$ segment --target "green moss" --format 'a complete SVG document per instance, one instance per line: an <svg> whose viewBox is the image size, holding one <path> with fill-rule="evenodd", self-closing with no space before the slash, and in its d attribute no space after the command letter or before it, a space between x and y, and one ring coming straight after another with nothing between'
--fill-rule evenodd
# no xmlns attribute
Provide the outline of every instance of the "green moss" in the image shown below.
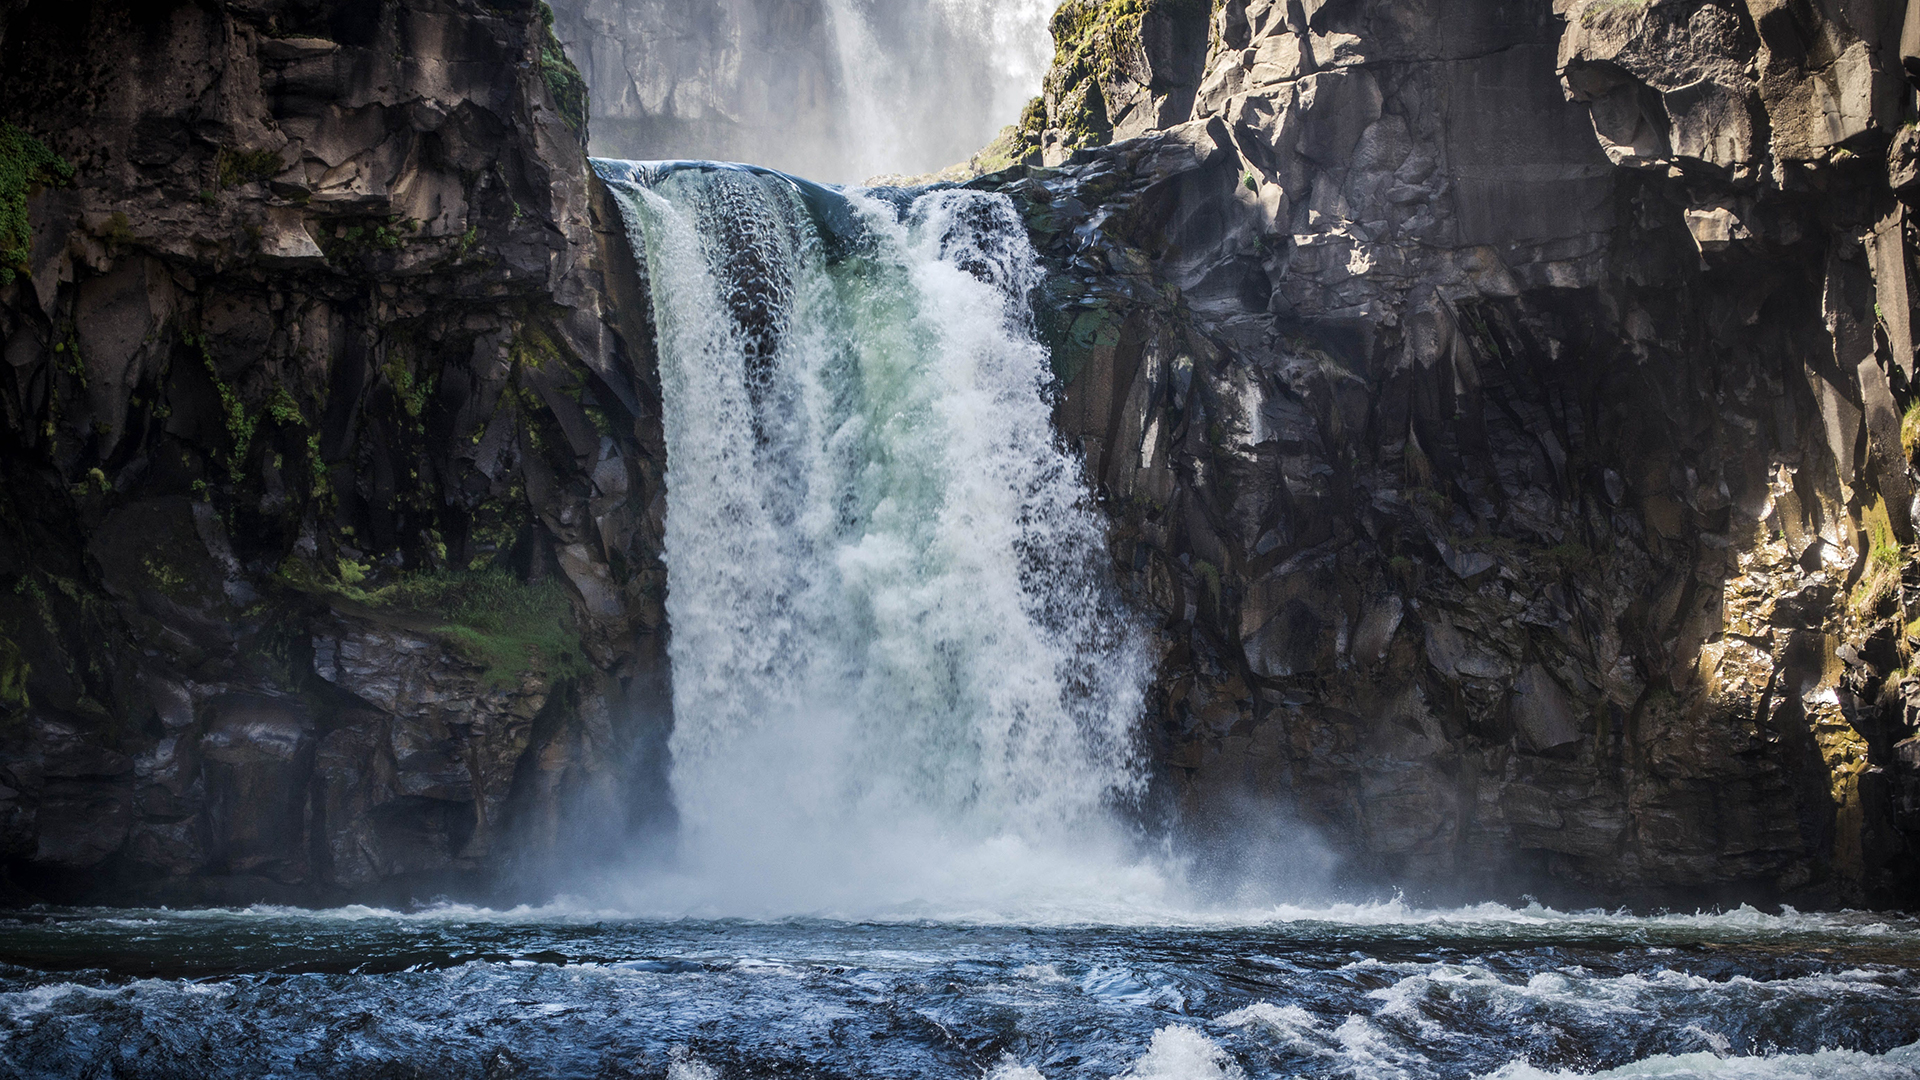
<svg viewBox="0 0 1920 1080"><path fill-rule="evenodd" d="M1912 461L1920 450L1920 400L1916 400L1904 413L1900 429L1900 435L1902 447L1908 460Z"/></svg>
<svg viewBox="0 0 1920 1080"><path fill-rule="evenodd" d="M31 235L26 202L28 196L35 187L70 184L74 174L73 166L55 154L36 138L11 124L0 122L0 287L12 283L16 277L27 274L30 255Z"/></svg>
<svg viewBox="0 0 1920 1080"><path fill-rule="evenodd" d="M32 669L25 660L17 644L9 637L0 634L0 705L10 710L25 710L30 704L27 686Z"/></svg>
<svg viewBox="0 0 1920 1080"><path fill-rule="evenodd" d="M317 582L303 575L297 563L282 578L305 591L324 591L380 611L424 620L434 625L434 631L471 661L484 668L483 681L495 688L514 688L529 673L555 680L577 678L588 671L566 592L556 581L524 583L503 570L437 570L405 575L393 583L370 589L361 587L364 581Z"/></svg>
<svg viewBox="0 0 1920 1080"><path fill-rule="evenodd" d="M89 469L83 478L70 489L75 497L84 497L97 494L104 494L112 490L112 486L102 470L97 467Z"/></svg>
<svg viewBox="0 0 1920 1080"><path fill-rule="evenodd" d="M1869 558L1872 565L1885 570L1897 571L1903 563L1903 552L1893 532L1889 515L1883 500L1876 498L1863 515L1863 525L1869 538Z"/></svg>
<svg viewBox="0 0 1920 1080"><path fill-rule="evenodd" d="M1904 552L1893 532L1884 501L1877 497L1861 512L1861 528L1867 543L1867 563L1848 599L1848 606L1858 617L1869 618L1876 613L1882 601L1893 593L1897 587L1905 558Z"/></svg>
<svg viewBox="0 0 1920 1080"><path fill-rule="evenodd" d="M509 347L509 357L513 363L536 370L545 370L551 365L565 366L569 354L542 328L531 323L521 323Z"/></svg>
<svg viewBox="0 0 1920 1080"><path fill-rule="evenodd" d="M553 31L554 16L550 6L543 1L538 5L544 31L540 60L541 73L556 108L567 126L584 140L588 132L589 99L587 86Z"/></svg>
<svg viewBox="0 0 1920 1080"><path fill-rule="evenodd" d="M276 385L272 396L267 404L267 411L276 423L284 427L294 427L305 426L306 421L300 406L284 386Z"/></svg>
<svg viewBox="0 0 1920 1080"><path fill-rule="evenodd" d="M245 465L261 416L249 412L239 392L222 378L204 337L187 336L184 342L199 351L204 367L217 392L230 441L230 447L227 462L231 479L237 483L243 478Z"/></svg>
<svg viewBox="0 0 1920 1080"><path fill-rule="evenodd" d="M338 222L330 234L319 241L328 260L339 262L371 252L388 252L397 251L416 236L421 226L420 222L394 215Z"/></svg>
<svg viewBox="0 0 1920 1080"><path fill-rule="evenodd" d="M1593 551L1584 545L1576 542L1568 542L1546 549L1543 554L1546 559L1559 566L1565 572L1576 572L1591 566L1596 558Z"/></svg>
<svg viewBox="0 0 1920 1080"><path fill-rule="evenodd" d="M1194 573L1202 580L1213 603L1217 609L1220 602L1222 593L1222 582L1220 569L1207 560L1196 560L1194 564Z"/></svg>
<svg viewBox="0 0 1920 1080"><path fill-rule="evenodd" d="M1134 80L1130 62L1139 54L1143 22L1150 13L1182 20L1207 20L1216 6L1214 0L1067 0L1055 12L1050 26L1057 51L1045 85L1056 110L1049 125L1061 130L1069 147L1102 145L1111 139L1110 111L1102 88Z"/></svg>
<svg viewBox="0 0 1920 1080"><path fill-rule="evenodd" d="M151 556L142 558L142 566L149 578L159 591L168 596L178 599L189 593L189 581L181 572L163 562L158 562Z"/></svg>
<svg viewBox="0 0 1920 1080"><path fill-rule="evenodd" d="M216 157L217 184L220 189L227 189L265 180L279 174L285 167L283 160L277 152L261 149L248 150L235 148L221 148Z"/></svg>
<svg viewBox="0 0 1920 1080"><path fill-rule="evenodd" d="M316 430L309 433L306 444L308 461L312 480L312 495L317 500L325 500L330 498L332 494L330 478L321 450L320 433Z"/></svg>
<svg viewBox="0 0 1920 1080"><path fill-rule="evenodd" d="M435 388L435 380L431 377L420 379L416 378L404 354L398 349L390 351L388 360L382 369L395 395L396 399L408 417L417 420L422 416L429 398Z"/></svg>

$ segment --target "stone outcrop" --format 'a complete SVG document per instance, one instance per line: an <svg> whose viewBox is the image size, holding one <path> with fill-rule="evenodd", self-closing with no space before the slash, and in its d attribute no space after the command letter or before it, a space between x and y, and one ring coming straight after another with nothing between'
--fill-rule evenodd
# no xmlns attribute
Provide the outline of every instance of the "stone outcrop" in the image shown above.
<svg viewBox="0 0 1920 1080"><path fill-rule="evenodd" d="M29 199L31 248L18 277L0 291L0 807L0 888L9 898L198 901L397 899L509 880L568 831L619 827L660 797L636 765L664 733L661 434L645 326L620 326L607 297L640 288L621 234L586 167L580 83L533 1L399 0L377 3L12 3L0 7L0 114L73 166L68 183L42 169Z"/></svg>
<svg viewBox="0 0 1920 1080"><path fill-rule="evenodd" d="M1553 5L1365 0L1068 1L1054 21L1060 56L1047 81L1043 168L1018 167L977 182L1017 197L1055 273L1036 305L1065 387L1058 414L1115 519L1114 559L1131 591L1161 618L1164 657L1151 738L1183 830L1228 843L1252 806L1314 826L1354 877L1428 888L1693 903L1725 897L1912 904L1920 881L1920 784L1913 589L1912 200L1920 192L1900 4L1574 0Z"/></svg>

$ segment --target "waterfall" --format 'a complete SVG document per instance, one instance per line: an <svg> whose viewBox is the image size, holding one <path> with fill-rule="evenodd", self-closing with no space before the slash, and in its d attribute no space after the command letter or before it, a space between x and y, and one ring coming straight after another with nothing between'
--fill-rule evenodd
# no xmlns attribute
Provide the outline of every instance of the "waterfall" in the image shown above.
<svg viewBox="0 0 1920 1080"><path fill-rule="evenodd" d="M852 136L841 150L843 171L856 178L899 172L920 173L962 162L989 142L1001 127L1015 121L1028 100L1038 91L1051 57L1049 19L1059 0L885 0L824 0L842 83L846 129Z"/></svg>
<svg viewBox="0 0 1920 1080"><path fill-rule="evenodd" d="M1153 874L1129 867L1111 811L1143 791L1135 739L1149 665L1142 632L1117 598L1106 572L1104 531L1077 460L1056 443L1046 394L1050 359L1033 334L1026 299L1040 277L1016 209L1004 196L964 190L839 192L750 166L600 162L650 272L669 460L666 542L674 713L672 785L682 821L678 866L650 883L652 903L703 913L766 914L1051 902L1061 890L1153 887Z"/></svg>

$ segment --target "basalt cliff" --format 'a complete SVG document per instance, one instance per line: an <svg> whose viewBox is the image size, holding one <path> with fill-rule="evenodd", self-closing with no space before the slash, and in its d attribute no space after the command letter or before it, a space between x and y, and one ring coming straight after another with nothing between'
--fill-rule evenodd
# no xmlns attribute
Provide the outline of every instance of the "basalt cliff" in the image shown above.
<svg viewBox="0 0 1920 1080"><path fill-rule="evenodd" d="M1164 656L1152 731L1175 816L1198 842L1241 843L1246 808L1280 804L1329 840L1352 873L1407 885L1685 903L1763 896L1817 903L1913 902L1920 826L1920 679L1907 675L1915 646L1913 236L1920 161L1909 71L1920 73L1920 7L1838 0L1575 0L1549 4L1383 0L1069 3L1053 19L1060 53L1023 136L1030 166L987 178L1020 200L1056 271L1037 305L1064 389L1058 416L1115 519L1114 562L1135 595L1161 618Z"/></svg>
<svg viewBox="0 0 1920 1080"><path fill-rule="evenodd" d="M1900 4L1809 0L1224 0L1066 0L1044 95L1007 136L1026 163L971 181L1015 199L1050 270L1033 310L1055 359L1060 432L1082 449L1123 587L1156 626L1160 668L1143 734L1158 784L1142 818L1222 857L1265 829L1319 836L1348 880L1422 892L1685 904L1740 900L1911 905L1920 900L1920 677L1906 676L1919 637L1909 200L1920 200L1920 146L1906 61L1920 46ZM542 888L545 857L616 846L667 809L663 438L641 268L585 159L586 93L542 6L517 0L251 0L175 4L0 2L0 335L0 900L323 901ZM701 22L625 27L621 68ZM786 13L815 35L817 4Z"/></svg>
<svg viewBox="0 0 1920 1080"><path fill-rule="evenodd" d="M610 247L588 177L581 84L534 2L43 3L0 6L0 114L7 122L6 197L26 210L0 289L0 698L0 854L9 898L232 902L428 896L537 871L558 836L611 835L660 796L620 782L653 752L664 716L661 446L645 328L620 327L610 299L639 286L623 242Z"/></svg>

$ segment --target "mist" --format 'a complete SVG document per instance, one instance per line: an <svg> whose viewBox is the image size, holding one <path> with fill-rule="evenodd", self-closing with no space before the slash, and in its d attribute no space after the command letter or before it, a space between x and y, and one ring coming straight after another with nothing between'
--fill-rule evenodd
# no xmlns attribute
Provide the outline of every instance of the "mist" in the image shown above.
<svg viewBox="0 0 1920 1080"><path fill-rule="evenodd" d="M966 161L1012 122L1039 89L1053 49L1047 23L1057 0L556 0L555 30L591 87L593 154L625 160L707 159L749 162L831 183L858 183L884 175L923 175Z"/></svg>

